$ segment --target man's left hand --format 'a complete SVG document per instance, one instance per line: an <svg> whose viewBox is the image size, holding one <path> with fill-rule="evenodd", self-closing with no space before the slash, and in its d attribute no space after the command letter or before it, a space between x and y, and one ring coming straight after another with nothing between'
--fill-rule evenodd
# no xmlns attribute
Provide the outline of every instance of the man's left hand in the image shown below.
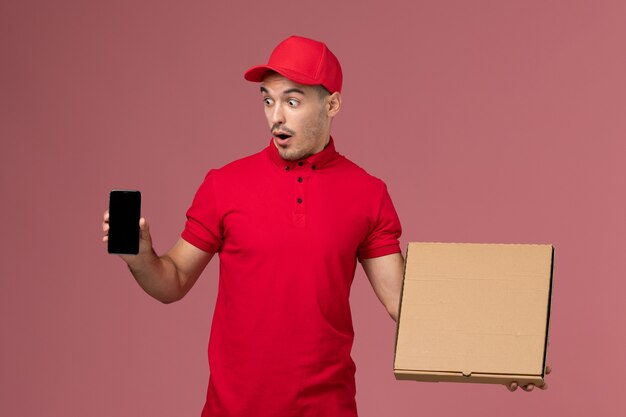
<svg viewBox="0 0 626 417"><path fill-rule="evenodd" d="M533 391L535 387L543 390L547 389L547 385L545 382L541 385L536 385L532 383L525 385L521 386L516 382L515 381L505 386L512 392L515 391L520 387L524 390L528 392ZM551 373L551 368L550 366L546 366L545 374L547 375Z"/></svg>

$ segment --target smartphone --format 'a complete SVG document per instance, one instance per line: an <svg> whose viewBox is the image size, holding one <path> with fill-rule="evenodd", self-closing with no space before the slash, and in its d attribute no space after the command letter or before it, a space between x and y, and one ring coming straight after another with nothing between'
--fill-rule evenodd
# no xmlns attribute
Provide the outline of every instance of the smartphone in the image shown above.
<svg viewBox="0 0 626 417"><path fill-rule="evenodd" d="M108 244L108 252L112 254L138 254L139 250L139 240L140 234L139 223L140 217L141 195L140 191L134 190L111 190L109 197L109 221Z"/></svg>

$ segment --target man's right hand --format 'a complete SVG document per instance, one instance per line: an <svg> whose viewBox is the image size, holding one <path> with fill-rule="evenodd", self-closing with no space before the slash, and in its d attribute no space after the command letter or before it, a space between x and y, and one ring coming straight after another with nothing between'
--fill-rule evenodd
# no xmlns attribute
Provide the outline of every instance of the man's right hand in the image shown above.
<svg viewBox="0 0 626 417"><path fill-rule="evenodd" d="M181 299L192 287L214 254L202 251L181 238L167 253L159 257L153 249L151 237L148 224L145 218L141 218L139 223L140 229L140 238L139 253L135 255L119 255L128 265L131 272L138 283L144 291L154 298L164 303L170 303ZM103 243L108 241L109 223L109 211L105 210L103 217L102 228L105 234L102 239Z"/></svg>
<svg viewBox="0 0 626 417"><path fill-rule="evenodd" d="M140 232L139 251L138 255L131 255L121 254L119 255L129 266L138 261L138 257L144 257L153 253L152 246L152 241L149 229L149 226L145 218L142 217L139 221ZM108 241L109 223L109 210L107 209L104 213L103 218L102 227L105 234L102 239L103 243Z"/></svg>

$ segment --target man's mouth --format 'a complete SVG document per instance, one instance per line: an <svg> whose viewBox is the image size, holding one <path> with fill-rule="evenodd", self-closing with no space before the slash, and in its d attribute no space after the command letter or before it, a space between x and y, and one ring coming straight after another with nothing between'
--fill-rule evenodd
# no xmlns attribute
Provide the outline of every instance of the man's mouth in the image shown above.
<svg viewBox="0 0 626 417"><path fill-rule="evenodd" d="M292 135L288 133L279 131L275 131L271 133L274 134L272 135L280 141L278 142L286 142Z"/></svg>

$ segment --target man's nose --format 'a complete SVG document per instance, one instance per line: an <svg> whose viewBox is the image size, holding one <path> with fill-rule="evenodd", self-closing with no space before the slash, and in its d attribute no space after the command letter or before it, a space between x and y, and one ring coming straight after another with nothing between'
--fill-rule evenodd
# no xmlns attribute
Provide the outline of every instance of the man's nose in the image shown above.
<svg viewBox="0 0 626 417"><path fill-rule="evenodd" d="M274 105L270 112L270 121L272 125L280 124L284 124L285 120L284 113L281 106L279 105Z"/></svg>

